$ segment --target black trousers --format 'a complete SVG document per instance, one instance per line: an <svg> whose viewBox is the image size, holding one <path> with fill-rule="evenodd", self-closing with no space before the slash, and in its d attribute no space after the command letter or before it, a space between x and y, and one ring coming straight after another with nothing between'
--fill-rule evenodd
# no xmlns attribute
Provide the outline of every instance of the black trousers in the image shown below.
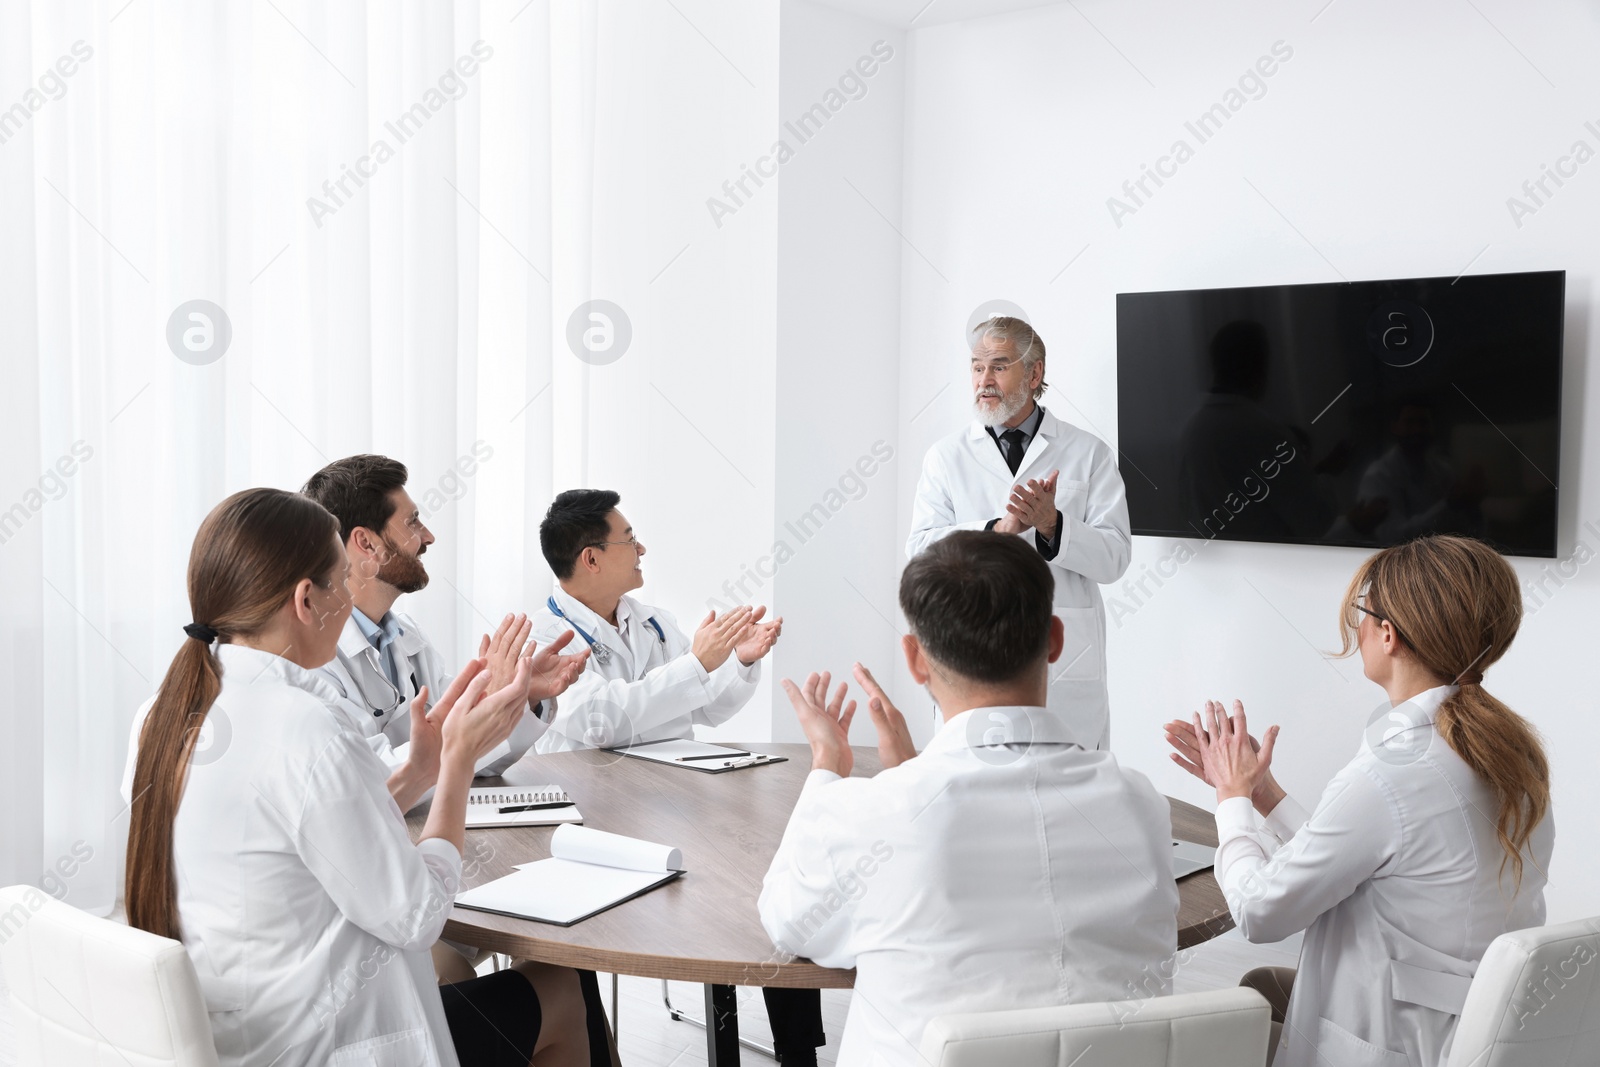
<svg viewBox="0 0 1600 1067"><path fill-rule="evenodd" d="M521 975L507 969L439 988L445 1015L461 1067L527 1067L542 1027L542 1010L532 985ZM595 974L591 971L578 971L585 1006L591 1067L610 1067L606 1017Z"/></svg>
<svg viewBox="0 0 1600 1067"><path fill-rule="evenodd" d="M774 1048L782 1062L794 1064L815 1063L815 1049L826 1043L821 1014L819 989L762 988L774 1038Z"/></svg>

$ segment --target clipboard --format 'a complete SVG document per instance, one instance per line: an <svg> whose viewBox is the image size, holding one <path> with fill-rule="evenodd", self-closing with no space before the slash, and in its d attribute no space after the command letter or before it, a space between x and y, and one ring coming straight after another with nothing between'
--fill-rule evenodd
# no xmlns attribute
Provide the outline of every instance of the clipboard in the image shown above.
<svg viewBox="0 0 1600 1067"><path fill-rule="evenodd" d="M786 757L729 748L688 739L666 739L662 740L614 748L607 750L629 757L706 773L718 773L787 761Z"/></svg>

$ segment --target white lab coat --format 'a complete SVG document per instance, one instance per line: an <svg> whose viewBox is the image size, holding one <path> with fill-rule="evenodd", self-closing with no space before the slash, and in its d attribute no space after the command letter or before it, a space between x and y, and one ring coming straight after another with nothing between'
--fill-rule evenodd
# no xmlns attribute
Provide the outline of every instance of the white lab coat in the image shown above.
<svg viewBox="0 0 1600 1067"><path fill-rule="evenodd" d="M926 1024L937 1015L1149 997L1170 993L1176 951L1178 894L1172 872L1170 807L1142 774L1122 768L1112 754L1068 743L1068 727L1043 708L999 707L966 711L945 722L921 755L870 778L845 778L814 769L806 781L757 902L763 925L780 950L808 957L823 966L858 969L840 1050L838 1065L923 1065L917 1053Z"/></svg>
<svg viewBox="0 0 1600 1067"><path fill-rule="evenodd" d="M691 650L693 640L680 629L671 614L623 595L618 607L619 630L559 588L553 595L566 620L546 608L532 616L534 641L545 643L577 627L611 651L607 664L592 653L582 674L563 695L553 713L547 713L549 728L537 742L537 752L550 752L625 745L665 739L692 737L694 725L718 725L740 710L754 692L760 676L760 663L745 667L733 652L716 671L707 673ZM567 648L578 653L589 646L580 635Z"/></svg>
<svg viewBox="0 0 1600 1067"><path fill-rule="evenodd" d="M197 969L222 1067L355 1065L458 1067L429 950L443 928L461 878L461 856L452 844L435 838L414 845L386 786L387 770L368 746L328 710L336 695L321 677L275 655L225 643L216 650L224 672L222 690L207 717L203 753L190 765L174 828L174 859L182 940ZM125 796L130 793L137 744L130 746ZM148 703L133 728L136 743Z"/></svg>
<svg viewBox="0 0 1600 1067"><path fill-rule="evenodd" d="M1544 890L1553 844L1553 821L1546 817L1529 841L1520 892L1509 869L1501 880L1501 850L1494 825L1499 806L1490 787L1439 736L1433 725L1437 708L1456 688L1445 685L1420 694L1392 712L1393 727L1380 723L1357 755L1331 782L1311 815L1287 797L1263 820L1247 798L1231 798L1218 805L1219 848L1216 869L1236 924L1251 942L1275 942L1304 929L1306 933L1275 1067L1437 1067L1445 1062L1468 986L1490 941L1502 933L1544 924Z"/></svg>
<svg viewBox="0 0 1600 1067"><path fill-rule="evenodd" d="M936 442L925 457L915 499L907 555L914 556L954 530L982 530L993 519L1004 518L1012 486L1060 470L1055 501L1061 514L1059 551L1050 564L1055 583L1054 613L1065 625L1065 649L1061 660L1052 666L1048 706L1068 723L1073 737L1088 747L1109 748L1109 708L1106 681L1106 629L1100 585L1114 582L1124 574L1132 556L1124 486L1111 448L1094 435L1066 423L1045 410L1017 473L1013 476L989 431L977 422ZM1033 530L1023 534L1034 545Z"/></svg>
<svg viewBox="0 0 1600 1067"><path fill-rule="evenodd" d="M429 708L442 696L455 675L410 615L393 613L401 629L393 644L400 667L400 687L392 686L384 672L377 649L368 640L353 617L345 622L335 659L316 671L335 689L334 706L391 770L404 764L409 748L411 701L424 685L429 691ZM478 761L477 775L498 775L518 761L545 730L544 720L530 710L525 713L511 735Z"/></svg>

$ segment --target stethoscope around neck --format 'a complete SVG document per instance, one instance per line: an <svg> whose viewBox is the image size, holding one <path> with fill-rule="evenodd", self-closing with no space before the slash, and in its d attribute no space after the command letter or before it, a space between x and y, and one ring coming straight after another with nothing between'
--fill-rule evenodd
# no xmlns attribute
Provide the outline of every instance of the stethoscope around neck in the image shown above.
<svg viewBox="0 0 1600 1067"><path fill-rule="evenodd" d="M567 623L579 637L586 642L596 663L602 666L608 665L613 651L566 616L553 596L547 597L547 606L553 614ZM659 641L665 646L664 630L654 616L646 618L646 624L656 632Z"/></svg>
<svg viewBox="0 0 1600 1067"><path fill-rule="evenodd" d="M375 699L369 690L368 675L373 672L358 670L351 671L352 679L363 700L375 718L381 718L393 714L405 704L407 699L405 694L399 687L389 680L382 668L382 654L378 653L376 657L378 661L376 675L386 693ZM421 692L413 670L410 675L413 693Z"/></svg>

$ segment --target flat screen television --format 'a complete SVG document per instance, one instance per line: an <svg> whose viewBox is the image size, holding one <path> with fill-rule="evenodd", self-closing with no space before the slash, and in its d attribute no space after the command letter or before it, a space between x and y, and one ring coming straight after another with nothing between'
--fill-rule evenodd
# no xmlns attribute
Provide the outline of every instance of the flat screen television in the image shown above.
<svg viewBox="0 0 1600 1067"><path fill-rule="evenodd" d="M1372 548L1431 533L1464 533L1484 539L1507 555L1556 556L1565 271L1546 271L1458 277L1117 294L1119 448L1133 534Z"/></svg>

